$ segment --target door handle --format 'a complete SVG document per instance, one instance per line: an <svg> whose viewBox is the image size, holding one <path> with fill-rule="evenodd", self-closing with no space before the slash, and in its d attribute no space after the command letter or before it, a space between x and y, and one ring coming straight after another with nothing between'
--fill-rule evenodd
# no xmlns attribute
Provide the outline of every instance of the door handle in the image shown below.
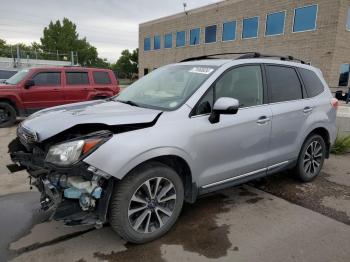
<svg viewBox="0 0 350 262"><path fill-rule="evenodd" d="M261 116L257 121L258 124L264 124L270 121L270 118L266 116Z"/></svg>
<svg viewBox="0 0 350 262"><path fill-rule="evenodd" d="M304 113L308 113L312 111L314 109L312 107L308 106L306 106L303 110Z"/></svg>

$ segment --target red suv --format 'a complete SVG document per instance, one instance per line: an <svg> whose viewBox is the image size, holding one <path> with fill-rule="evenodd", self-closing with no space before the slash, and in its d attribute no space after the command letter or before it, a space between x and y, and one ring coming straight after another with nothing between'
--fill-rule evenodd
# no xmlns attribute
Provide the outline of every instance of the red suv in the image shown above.
<svg viewBox="0 0 350 262"><path fill-rule="evenodd" d="M25 69L20 71L0 85L0 127L11 126L15 121L17 116L27 116L38 110L50 107L64 104L97 99L101 99L113 96L119 93L120 89L118 82L114 74L111 70L93 68L71 67L51 67L49 68L37 68Z"/></svg>

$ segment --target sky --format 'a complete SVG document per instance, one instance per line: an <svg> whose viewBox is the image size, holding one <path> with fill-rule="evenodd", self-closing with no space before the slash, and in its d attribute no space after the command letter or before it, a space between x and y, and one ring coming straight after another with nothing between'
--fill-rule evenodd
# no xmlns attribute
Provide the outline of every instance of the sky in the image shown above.
<svg viewBox="0 0 350 262"><path fill-rule="evenodd" d="M55 21L66 17L75 23L80 37L86 37L91 44L96 47L101 58L107 58L108 61L115 62L123 49L134 49L138 47L138 26L140 23L181 12L183 11L183 2L187 2L187 10L213 3L221 1L219 0L108 0L0 0L0 39L4 39L8 44L15 44L19 42L27 44L40 41L44 27L48 25L51 20Z"/></svg>

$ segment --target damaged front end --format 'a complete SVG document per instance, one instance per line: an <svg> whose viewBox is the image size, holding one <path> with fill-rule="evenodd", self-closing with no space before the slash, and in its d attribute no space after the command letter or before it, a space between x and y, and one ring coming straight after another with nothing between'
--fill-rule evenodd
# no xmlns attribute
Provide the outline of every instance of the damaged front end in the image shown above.
<svg viewBox="0 0 350 262"><path fill-rule="evenodd" d="M9 144L9 153L14 164L8 166L9 170L13 172L24 169L29 173L30 179L30 184L38 188L41 195L41 206L43 210L51 213L51 218L63 221L67 225L94 225L99 228L106 222L109 202L113 190L114 180L109 175L98 169L83 162L82 159L89 155L100 146L112 137L113 133L109 131L100 131L87 134L69 134L69 136L58 136L39 143L36 133L20 125L17 131L18 137Z"/></svg>

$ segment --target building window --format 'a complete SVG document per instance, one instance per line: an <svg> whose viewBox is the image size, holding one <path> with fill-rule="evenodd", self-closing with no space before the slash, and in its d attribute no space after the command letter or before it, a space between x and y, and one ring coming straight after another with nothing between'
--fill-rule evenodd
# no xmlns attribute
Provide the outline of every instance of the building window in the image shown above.
<svg viewBox="0 0 350 262"><path fill-rule="evenodd" d="M205 29L205 43L212 43L216 42L216 36L217 26L215 25L210 25L212 26L207 26Z"/></svg>
<svg viewBox="0 0 350 262"><path fill-rule="evenodd" d="M167 33L164 37L164 48L172 48L172 35L170 32L168 35Z"/></svg>
<svg viewBox="0 0 350 262"><path fill-rule="evenodd" d="M161 37L159 35L155 35L157 36L154 36L154 49L157 50L161 48Z"/></svg>
<svg viewBox="0 0 350 262"><path fill-rule="evenodd" d="M342 64L340 68L339 85L340 86L348 86L349 79L350 65L348 64Z"/></svg>
<svg viewBox="0 0 350 262"><path fill-rule="evenodd" d="M223 23L222 41L230 41L235 40L236 36L236 21L229 21L231 22L227 22Z"/></svg>
<svg viewBox="0 0 350 262"><path fill-rule="evenodd" d="M258 37L259 19L259 17L253 17L251 18L245 18L243 21L243 27L242 38L245 39L250 38L254 38Z"/></svg>
<svg viewBox="0 0 350 262"><path fill-rule="evenodd" d="M144 51L148 51L151 50L151 39L148 37L144 39Z"/></svg>
<svg viewBox="0 0 350 262"><path fill-rule="evenodd" d="M198 45L200 42L200 28L194 28L196 29L191 29L190 32L190 45Z"/></svg>
<svg viewBox="0 0 350 262"><path fill-rule="evenodd" d="M347 16L347 21L346 28L349 32L350 30L350 8L349 6Z"/></svg>
<svg viewBox="0 0 350 262"><path fill-rule="evenodd" d="M267 17L266 23L265 34L266 36L279 35L284 33L285 18L286 12L284 11L280 12L279 12L268 14Z"/></svg>
<svg viewBox="0 0 350 262"><path fill-rule="evenodd" d="M317 15L318 6L316 5L310 5L312 6L307 6L299 8L294 9L294 19L293 32L295 32L312 31L316 29L316 25Z"/></svg>
<svg viewBox="0 0 350 262"><path fill-rule="evenodd" d="M182 32L177 32L176 37L176 47L184 47L186 43L186 32L184 31L180 31Z"/></svg>
<svg viewBox="0 0 350 262"><path fill-rule="evenodd" d="M149 69L148 68L144 68L144 75L147 75L149 73Z"/></svg>

